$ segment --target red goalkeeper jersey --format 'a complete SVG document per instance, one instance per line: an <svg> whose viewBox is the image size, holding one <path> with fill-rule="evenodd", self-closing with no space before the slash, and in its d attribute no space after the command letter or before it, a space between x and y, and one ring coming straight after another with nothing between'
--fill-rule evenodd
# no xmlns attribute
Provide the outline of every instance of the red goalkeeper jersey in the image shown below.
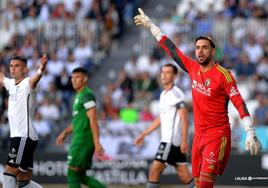
<svg viewBox="0 0 268 188"><path fill-rule="evenodd" d="M249 115L248 111L243 99L240 94L237 88L236 82L230 71L222 67L216 63L211 70L205 72L201 72L200 66L198 62L186 56L165 36L159 41L160 46L167 52L182 69L188 73L191 79L194 117L195 134L202 135L210 135L218 132L222 132L228 128L229 128L228 105L230 99L239 113L241 118Z"/></svg>

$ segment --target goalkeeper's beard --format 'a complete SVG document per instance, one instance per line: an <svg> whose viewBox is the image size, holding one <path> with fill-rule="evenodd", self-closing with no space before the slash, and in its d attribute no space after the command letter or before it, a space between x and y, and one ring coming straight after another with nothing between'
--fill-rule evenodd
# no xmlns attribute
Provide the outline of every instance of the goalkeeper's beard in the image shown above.
<svg viewBox="0 0 268 188"><path fill-rule="evenodd" d="M212 58L212 56L211 56L209 57L205 60L206 61L200 62L197 58L198 63L203 66L205 66L209 64Z"/></svg>

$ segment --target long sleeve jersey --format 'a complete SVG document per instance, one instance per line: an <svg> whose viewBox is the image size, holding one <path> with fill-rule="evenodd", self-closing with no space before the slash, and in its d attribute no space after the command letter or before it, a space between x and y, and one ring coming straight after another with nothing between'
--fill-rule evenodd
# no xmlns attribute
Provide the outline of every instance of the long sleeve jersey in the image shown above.
<svg viewBox="0 0 268 188"><path fill-rule="evenodd" d="M206 72L201 72L200 66L198 62L186 56L165 36L163 36L159 43L161 47L165 50L168 55L172 57L175 62L185 71L189 74L191 80L192 88L193 107L194 117L194 122L195 134L202 135L210 135L218 132L222 132L230 126L228 115L228 103L230 99L233 104L238 111L241 119L246 116L250 116L244 101L239 92L234 78L230 71L215 63L212 69Z"/></svg>

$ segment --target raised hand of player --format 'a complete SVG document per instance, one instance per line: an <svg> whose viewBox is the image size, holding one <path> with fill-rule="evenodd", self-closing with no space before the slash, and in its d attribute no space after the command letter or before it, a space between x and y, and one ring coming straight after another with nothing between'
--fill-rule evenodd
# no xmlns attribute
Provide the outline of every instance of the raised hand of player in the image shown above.
<svg viewBox="0 0 268 188"><path fill-rule="evenodd" d="M152 22L150 18L145 14L141 8L138 8L138 10L140 14L135 16L134 19L134 21L137 26L142 25L146 28L149 29L151 28Z"/></svg>
<svg viewBox="0 0 268 188"><path fill-rule="evenodd" d="M142 135L139 135L135 140L135 145L138 146L142 146L144 143L144 135L140 134Z"/></svg>
<svg viewBox="0 0 268 188"><path fill-rule="evenodd" d="M39 69L43 72L47 64L48 60L48 59L45 53L41 58L40 63Z"/></svg>
<svg viewBox="0 0 268 188"><path fill-rule="evenodd" d="M257 155L261 150L261 144L258 139L255 133L255 131L248 131L247 134L245 144L245 149L248 151L250 151L250 154L253 155Z"/></svg>

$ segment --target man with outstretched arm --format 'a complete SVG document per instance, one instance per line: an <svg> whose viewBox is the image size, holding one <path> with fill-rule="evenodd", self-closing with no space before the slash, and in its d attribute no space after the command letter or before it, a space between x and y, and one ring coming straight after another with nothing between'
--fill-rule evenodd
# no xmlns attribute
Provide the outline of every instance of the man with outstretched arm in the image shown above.
<svg viewBox="0 0 268 188"><path fill-rule="evenodd" d="M227 163L229 157L231 146L231 133L227 107L230 99L239 113L247 135L245 145L252 155L258 154L261 149L261 145L256 135L252 120L242 97L239 92L234 78L230 71L224 68L214 61L213 57L216 51L215 47L215 43L210 36L201 36L195 39L195 51L196 61L184 55L162 32L140 8L139 11L140 14L134 17L134 21L137 25L141 25L150 30L151 34L156 38L160 45L165 51L183 70L189 74L192 84L193 111L194 115L194 136L192 152L192 172L195 179L196 187L203 188L211 188L214 184L216 176L222 174Z"/></svg>
<svg viewBox="0 0 268 188"><path fill-rule="evenodd" d="M0 73L0 83L7 89L9 94L8 105L8 116L10 128L10 143L7 162L5 166L3 177L3 188L13 188L17 187L24 188L41 188L42 186L31 180L32 176L34 151L35 151L38 141L38 135L33 124L33 119L36 99L37 85L47 64L47 59L46 55L43 55L39 68L36 73L31 77L27 77L27 59L20 56L16 56L11 59L9 68L12 79L8 78L2 73Z"/></svg>

